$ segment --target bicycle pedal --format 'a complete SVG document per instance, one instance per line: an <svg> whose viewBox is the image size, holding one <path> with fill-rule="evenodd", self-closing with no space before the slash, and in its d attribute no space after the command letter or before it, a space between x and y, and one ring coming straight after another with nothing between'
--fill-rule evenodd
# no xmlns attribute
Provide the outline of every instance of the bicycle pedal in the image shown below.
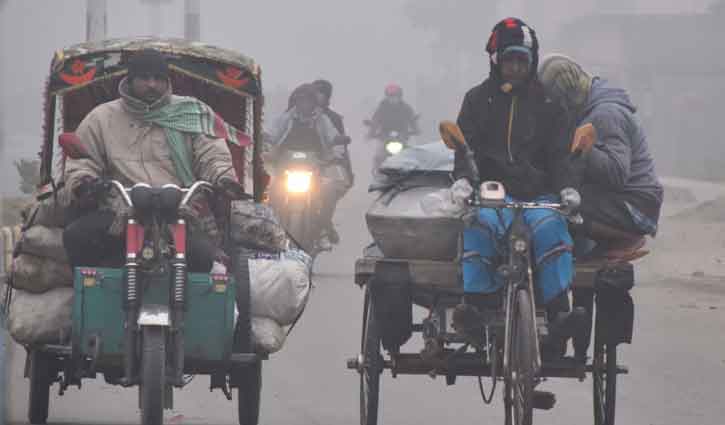
<svg viewBox="0 0 725 425"><path fill-rule="evenodd" d="M551 410L555 406L556 402L556 397L554 393L546 391L538 391L534 390L532 396L532 405L534 409L543 410Z"/></svg>

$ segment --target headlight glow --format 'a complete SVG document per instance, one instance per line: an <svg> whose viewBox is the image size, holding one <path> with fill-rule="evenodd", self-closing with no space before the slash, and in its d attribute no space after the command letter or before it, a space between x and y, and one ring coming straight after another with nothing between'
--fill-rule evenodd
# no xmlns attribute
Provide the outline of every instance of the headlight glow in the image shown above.
<svg viewBox="0 0 725 425"><path fill-rule="evenodd" d="M402 143L396 140L391 140L386 143L385 147L386 151L392 155L396 155L402 151L404 147Z"/></svg>
<svg viewBox="0 0 725 425"><path fill-rule="evenodd" d="M285 172L286 176L286 188L289 193L304 193L309 192L311 187L312 175L313 173L309 171L296 171L288 170Z"/></svg>

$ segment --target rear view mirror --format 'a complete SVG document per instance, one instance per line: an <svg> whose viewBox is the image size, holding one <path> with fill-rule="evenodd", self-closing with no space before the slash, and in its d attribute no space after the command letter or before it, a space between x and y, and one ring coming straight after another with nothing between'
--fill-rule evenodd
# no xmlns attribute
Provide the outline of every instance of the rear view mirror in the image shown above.
<svg viewBox="0 0 725 425"><path fill-rule="evenodd" d="M590 122L581 126L576 129L570 149L570 153L575 154L580 154L589 152L597 141L597 134L596 129Z"/></svg>
<svg viewBox="0 0 725 425"><path fill-rule="evenodd" d="M442 121L439 125L439 130L441 137L443 141L449 149L453 150L457 150L467 145L461 130L457 124L451 121Z"/></svg>
<svg viewBox="0 0 725 425"><path fill-rule="evenodd" d="M69 132L60 134L58 142L63 152L64 156L74 159L89 159L90 157L85 147L75 133Z"/></svg>

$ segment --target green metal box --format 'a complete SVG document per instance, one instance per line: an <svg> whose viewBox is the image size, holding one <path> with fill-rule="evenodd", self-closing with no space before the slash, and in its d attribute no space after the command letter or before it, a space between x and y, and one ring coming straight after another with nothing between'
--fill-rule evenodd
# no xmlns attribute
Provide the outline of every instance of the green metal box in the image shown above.
<svg viewBox="0 0 725 425"><path fill-rule="evenodd" d="M75 355L88 356L97 351L100 355L98 360L102 363L115 363L121 361L123 354L123 340L125 313L123 309L123 286L124 269L99 268L93 269L83 268L95 271L95 276L91 277L76 268L74 275L73 335L73 350ZM223 282L213 282L209 274L199 273L189 273L187 281L187 304L184 327L186 360L217 361L227 360L231 354L234 331L235 299L235 284L232 278ZM143 291L143 297L148 303L168 305L170 279L162 278L145 287ZM94 347L96 341L100 342L99 347Z"/></svg>

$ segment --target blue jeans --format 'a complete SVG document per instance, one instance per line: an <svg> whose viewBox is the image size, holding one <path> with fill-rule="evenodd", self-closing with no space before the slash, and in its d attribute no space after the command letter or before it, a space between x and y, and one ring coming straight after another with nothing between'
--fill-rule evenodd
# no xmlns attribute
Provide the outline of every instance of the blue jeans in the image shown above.
<svg viewBox="0 0 725 425"><path fill-rule="evenodd" d="M532 254L535 283L541 301L545 304L567 289L571 284L574 274L572 250L573 242L568 230L566 220L556 212L544 209L524 210L523 218L532 235ZM496 271L498 265L497 260L505 257L506 246L504 237L513 220L513 210L507 209L498 210L487 208L481 208L473 225L464 230L464 257L462 266L464 289L464 293L491 293L500 289L504 283L502 278Z"/></svg>

